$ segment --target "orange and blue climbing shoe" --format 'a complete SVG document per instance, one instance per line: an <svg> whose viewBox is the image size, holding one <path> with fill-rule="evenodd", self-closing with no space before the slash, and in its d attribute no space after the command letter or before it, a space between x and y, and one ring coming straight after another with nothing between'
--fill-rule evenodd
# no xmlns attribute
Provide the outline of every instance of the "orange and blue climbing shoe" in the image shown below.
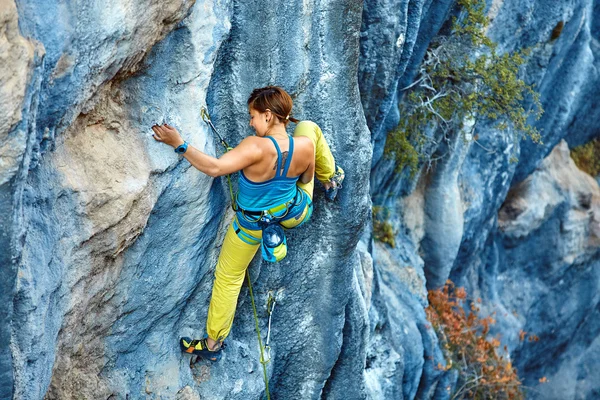
<svg viewBox="0 0 600 400"><path fill-rule="evenodd" d="M180 345L183 352L190 354L196 355L208 360L215 362L220 360L222 356L222 351L226 345L223 342L218 349L213 351L209 349L207 342L207 338L201 339L193 339L186 337L181 337L180 340Z"/></svg>

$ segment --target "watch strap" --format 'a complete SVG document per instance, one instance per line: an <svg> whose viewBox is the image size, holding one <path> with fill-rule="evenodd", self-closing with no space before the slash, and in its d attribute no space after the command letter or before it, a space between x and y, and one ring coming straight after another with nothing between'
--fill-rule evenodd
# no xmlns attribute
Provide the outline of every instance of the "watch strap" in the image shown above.
<svg viewBox="0 0 600 400"><path fill-rule="evenodd" d="M188 144L185 140L184 143L180 145L176 148L174 150L175 153L179 154L183 154L187 151L188 145Z"/></svg>

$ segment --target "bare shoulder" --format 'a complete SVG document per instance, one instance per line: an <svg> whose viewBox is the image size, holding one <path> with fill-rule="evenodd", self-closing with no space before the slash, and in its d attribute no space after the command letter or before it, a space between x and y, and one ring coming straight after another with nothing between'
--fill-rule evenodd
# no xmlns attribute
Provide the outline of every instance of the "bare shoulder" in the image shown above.
<svg viewBox="0 0 600 400"><path fill-rule="evenodd" d="M313 142L310 138L303 136L297 136L295 137L294 138L294 143L295 147L294 151L300 152L307 155L311 155L314 151L314 146Z"/></svg>
<svg viewBox="0 0 600 400"><path fill-rule="evenodd" d="M263 144L259 137L252 136L248 136L242 140L238 146L236 146L235 150L239 151L239 154L247 159L258 160L263 157L263 154L265 154L265 149Z"/></svg>
<svg viewBox="0 0 600 400"><path fill-rule="evenodd" d="M295 136L294 139L294 144L297 146L308 146L312 148L313 146L313 141L309 137L303 136Z"/></svg>
<svg viewBox="0 0 600 400"><path fill-rule="evenodd" d="M254 136L247 136L240 142L239 146L243 146L247 148L249 148L257 150L262 150L264 146L264 142L261 138Z"/></svg>
<svg viewBox="0 0 600 400"><path fill-rule="evenodd" d="M244 138L240 143L240 144L251 145L259 145L261 141L259 137L252 135Z"/></svg>

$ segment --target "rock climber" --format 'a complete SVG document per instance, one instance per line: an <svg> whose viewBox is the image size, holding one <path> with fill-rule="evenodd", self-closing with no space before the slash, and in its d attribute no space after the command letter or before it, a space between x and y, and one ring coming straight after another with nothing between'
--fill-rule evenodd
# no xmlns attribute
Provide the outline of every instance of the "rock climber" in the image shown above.
<svg viewBox="0 0 600 400"><path fill-rule="evenodd" d="M324 186L326 199L333 201L344 179L344 172L336 163L319 126L312 121L299 121L291 116L293 102L289 94L281 88L274 86L254 89L248 98L249 124L255 131L255 136L246 137L239 145L217 158L204 153L185 142L177 130L166 124L152 126L154 139L171 146L197 169L210 176L217 177L240 171L238 192L234 202L235 216L227 231L215 271L215 276L206 325L207 338L194 340L184 337L179 340L183 351L214 361L220 360L224 340L229 335L233 321L238 297L247 268L261 244L264 226L261 222L273 220L286 229L295 228L308 220L312 213L312 201L315 176ZM292 137L287 134L286 128L290 121L297 124Z"/></svg>

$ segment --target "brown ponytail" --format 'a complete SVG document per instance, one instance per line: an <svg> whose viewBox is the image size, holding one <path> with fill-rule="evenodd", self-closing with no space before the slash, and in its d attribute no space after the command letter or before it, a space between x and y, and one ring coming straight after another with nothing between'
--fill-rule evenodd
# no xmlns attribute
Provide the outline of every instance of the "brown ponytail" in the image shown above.
<svg viewBox="0 0 600 400"><path fill-rule="evenodd" d="M283 123L287 126L290 121L297 123L300 121L295 118L291 117L291 113L293 102L289 94L281 88L274 86L266 86L266 87L254 89L250 95L247 102L249 107L259 112L263 113L269 110Z"/></svg>

